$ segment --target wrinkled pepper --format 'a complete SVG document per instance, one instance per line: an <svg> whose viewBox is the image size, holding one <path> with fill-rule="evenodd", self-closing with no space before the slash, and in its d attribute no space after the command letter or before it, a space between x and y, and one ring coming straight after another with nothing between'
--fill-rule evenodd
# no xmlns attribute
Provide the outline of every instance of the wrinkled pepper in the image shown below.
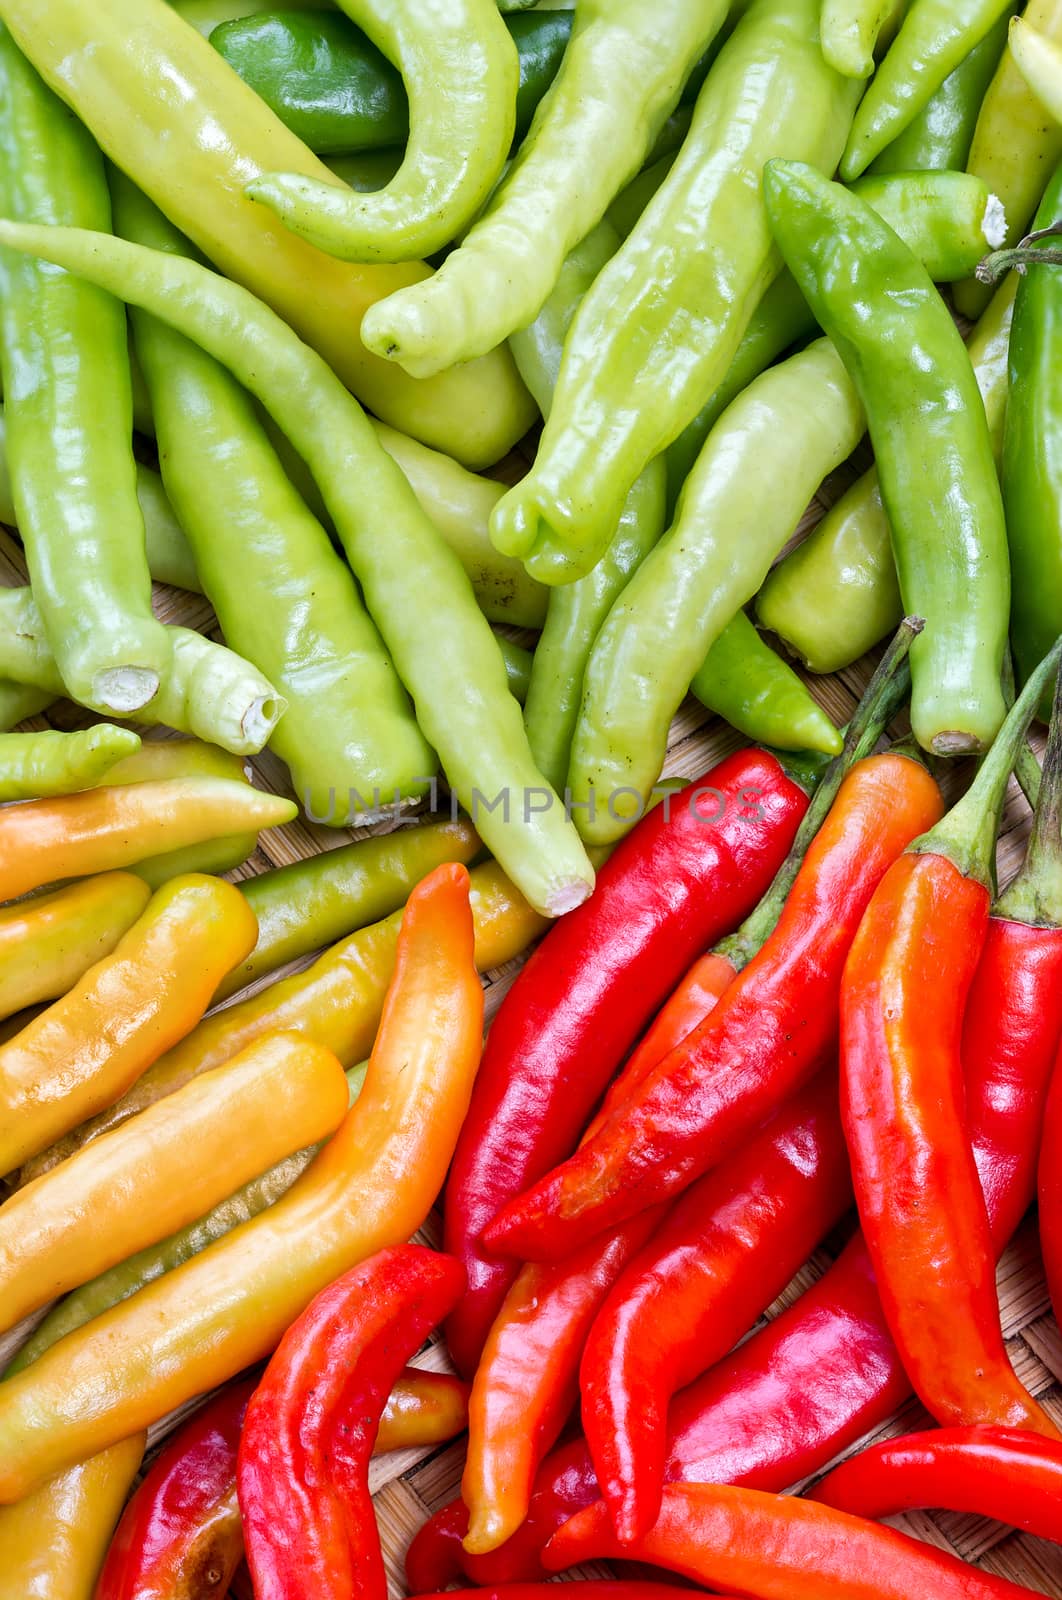
<svg viewBox="0 0 1062 1600"><path fill-rule="evenodd" d="M139 736L131 730L103 723L87 729L69 732L0 733L0 803L71 794L97 785L119 761L139 748Z"/></svg>

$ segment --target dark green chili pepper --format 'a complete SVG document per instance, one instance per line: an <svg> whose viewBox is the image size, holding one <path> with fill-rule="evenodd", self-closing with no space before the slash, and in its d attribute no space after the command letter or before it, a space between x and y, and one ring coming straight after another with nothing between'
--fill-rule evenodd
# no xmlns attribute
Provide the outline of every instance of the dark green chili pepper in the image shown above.
<svg viewBox="0 0 1062 1600"><path fill-rule="evenodd" d="M720 634L690 684L690 692L704 705L756 743L788 751L815 751L831 757L840 753L843 743L842 736L790 666L766 643L745 613L740 610Z"/></svg>
<svg viewBox="0 0 1062 1600"><path fill-rule="evenodd" d="M912 728L922 746L939 754L959 754L988 747L1004 716L1001 676L1009 610L1009 572L1003 508L985 413L969 357L949 312L926 272L900 238L860 199L803 163L771 161L765 169L764 188L774 237L821 324L834 341L863 398L891 527L905 611L926 619L926 627L912 648Z"/></svg>
<svg viewBox="0 0 1062 1600"><path fill-rule="evenodd" d="M209 42L302 141L319 154L350 153L404 145L409 133L409 105L400 73L347 16L331 11L291 11L279 8L275 12L222 24L211 33ZM516 45L520 63L516 110L516 139L525 135L538 104L555 77L571 33L572 11L510 15L505 23Z"/></svg>
<svg viewBox="0 0 1062 1600"><path fill-rule="evenodd" d="M1030 263L1018 285L1010 346L1010 386L1003 446L1003 485L1012 574L1011 639L1019 681L1024 681L1035 666L1038 642L1048 638L1048 648L1062 628L1062 266ZM1062 221L1062 168L1057 167L1034 221L1037 231ZM1041 707L1041 715L1050 713L1049 703ZM1031 243L1030 252L1044 247Z"/></svg>
<svg viewBox="0 0 1062 1600"><path fill-rule="evenodd" d="M977 46L954 69L915 118L877 157L867 170L872 173L958 170L965 169L981 105L1006 44L1009 20L1017 3L1010 5L1000 20Z"/></svg>

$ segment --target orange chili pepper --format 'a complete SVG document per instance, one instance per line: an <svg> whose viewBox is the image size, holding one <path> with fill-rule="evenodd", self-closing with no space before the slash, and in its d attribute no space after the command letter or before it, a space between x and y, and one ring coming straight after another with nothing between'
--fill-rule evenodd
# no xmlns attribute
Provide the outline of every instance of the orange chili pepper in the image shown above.
<svg viewBox="0 0 1062 1600"><path fill-rule="evenodd" d="M109 955L127 930L141 914L151 894L147 884L133 874L114 872L77 882L30 901L0 910L0 1017L6 1018L23 1008L62 997L95 963Z"/></svg>
<svg viewBox="0 0 1062 1600"><path fill-rule="evenodd" d="M281 1201L44 1353L30 1368L0 1385L0 1504L15 1500L55 1474L141 1428L267 1355L314 1296L338 1276L382 1247L403 1242L423 1223L442 1185L468 1102L481 1048L484 997L473 959L473 925L468 896L469 876L464 866L447 865L434 871L412 894L403 919L395 970L362 1093L331 1141Z"/></svg>
<svg viewBox="0 0 1062 1600"><path fill-rule="evenodd" d="M407 1367L392 1389L382 1415L374 1446L374 1454L381 1454L394 1450L426 1447L448 1441L462 1431L467 1424L469 1386L462 1380L450 1374Z"/></svg>
<svg viewBox="0 0 1062 1600"><path fill-rule="evenodd" d="M137 1078L202 1017L222 976L247 955L257 939L257 922L240 893L230 883L190 874L164 885L108 958L89 970L73 989L0 1048L0 1173L6 1173L124 1093Z"/></svg>

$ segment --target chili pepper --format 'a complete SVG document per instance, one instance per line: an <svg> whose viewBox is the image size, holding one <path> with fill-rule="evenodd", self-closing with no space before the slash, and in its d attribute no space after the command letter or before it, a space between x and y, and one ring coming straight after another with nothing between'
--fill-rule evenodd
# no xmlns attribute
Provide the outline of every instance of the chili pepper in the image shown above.
<svg viewBox="0 0 1062 1600"><path fill-rule="evenodd" d="M852 1203L835 1087L828 1074L791 1099L754 1140L690 1188L656 1234L626 1266L596 1318L586 1343L580 1372L584 1426L598 1478L618 1534L625 1543L643 1536L656 1520L664 1480L667 1406L674 1393L724 1356L749 1329Z"/></svg>
<svg viewBox="0 0 1062 1600"><path fill-rule="evenodd" d="M243 188L255 172L292 171L328 181L328 172L164 0L112 0L89 16L78 0L50 0L46 15L34 0L4 0L2 19L41 75L69 104L112 160L222 269L262 297L311 343L379 416L473 466L498 460L526 429L533 411L505 351L430 384L413 385L403 374L372 358L360 339L350 337L372 300L429 275L419 263L357 268L327 259L243 199Z"/></svg>
<svg viewBox="0 0 1062 1600"><path fill-rule="evenodd" d="M0 305L0 351L7 376L7 448L18 521L64 680L78 699L102 712L132 712L152 700L170 661L170 637L152 615L142 526L135 497L125 320L120 305L89 284L43 273L38 263L5 257ZM0 25L0 83L7 112L0 136L0 184L8 216L109 229L110 209L102 160L86 130L66 113Z"/></svg>
<svg viewBox="0 0 1062 1600"><path fill-rule="evenodd" d="M243 1533L236 1496L236 1465L240 1428L256 1379L234 1382L194 1415L166 1445L125 1509L101 1572L94 1600L172 1600L176 1596L197 1594L196 1584L219 1594L227 1587L243 1554ZM446 1375L406 1368L387 1398L374 1447L374 1455L400 1445L433 1443L452 1436L463 1427L464 1386Z"/></svg>
<svg viewBox="0 0 1062 1600"><path fill-rule="evenodd" d="M552 1538L545 1557L554 1571L592 1555L636 1555L711 1587L730 1585L759 1600L821 1600L859 1595L860 1600L908 1600L917 1593L938 1600L1029 1600L1030 1590L992 1575L902 1533L805 1500L728 1486L686 1485L666 1489L661 1516L654 1529L632 1545L620 1544L611 1530L606 1507L600 1502L582 1512Z"/></svg>
<svg viewBox="0 0 1062 1600"><path fill-rule="evenodd" d="M825 65L818 42L818 5L809 0L755 0L723 47L699 98L690 134L664 184L640 222L588 294L573 324L553 405L531 473L498 504L491 533L500 550L523 557L537 577L536 552L548 542L565 550L584 572L594 566L615 526L624 497L646 463L674 440L727 371L753 307L780 268L756 187L765 159L779 152L799 153L832 169L850 122L858 88Z"/></svg>
<svg viewBox="0 0 1062 1600"><path fill-rule="evenodd" d="M318 154L357 152L405 144L409 131L409 105L400 73L346 16L320 12L302 15L281 10L222 24L209 35L211 44L299 139ZM572 30L571 11L510 16L505 23L519 56L519 85L516 95L515 139L520 140L527 131L536 108L556 75ZM449 75L438 72L437 85L446 82Z"/></svg>
<svg viewBox="0 0 1062 1600"><path fill-rule="evenodd" d="M359 1063L371 1049L394 966L402 913L398 910L389 917L357 932L325 952L311 967L209 1017L155 1064L114 1106L82 1127L20 1173L21 1182L36 1177L85 1143L172 1092L202 1072L208 1071L268 1032L297 1031L334 1052L345 1066ZM476 962L481 971L488 971L518 957L545 926L494 863L485 863L470 874Z"/></svg>
<svg viewBox="0 0 1062 1600"><path fill-rule="evenodd" d="M1062 123L1062 51L1057 43L1019 18L1014 18L1010 27L1009 41L1010 51L1025 81L1057 123Z"/></svg>
<svg viewBox="0 0 1062 1600"><path fill-rule="evenodd" d="M862 395L891 527L904 606L927 619L925 631L912 650L912 727L921 745L943 755L985 748L1004 714L1000 684L1009 600L1003 509L985 414L969 359L948 311L925 271L898 237L859 199L803 164L775 161L765 168L764 189L774 234L810 305L836 345ZM917 341L919 360L911 360L912 342Z"/></svg>
<svg viewBox="0 0 1062 1600"><path fill-rule="evenodd" d="M1010 380L1003 448L1002 477L1012 578L1011 640L1019 679L1025 679L1062 629L1062 515L1058 503L1062 488L1062 455L1058 440L1058 418L1062 410L1062 384L1057 367L1062 355L1062 290L1057 269L1034 266L1021 277L1016 296L1010 346ZM1047 188L1034 224L1039 231L1062 219L1062 163Z"/></svg>
<svg viewBox="0 0 1062 1600"><path fill-rule="evenodd" d="M449 1346L459 1370L469 1374L516 1269L482 1251L479 1234L504 1201L564 1154L617 1064L694 955L740 919L762 894L787 851L807 801L771 756L755 751L735 754L698 780L677 809L665 804L646 817L603 867L597 893L585 908L565 917L522 970L494 1021L448 1182L445 1216L445 1246L465 1264L469 1291L446 1327Z"/></svg>
<svg viewBox="0 0 1062 1600"><path fill-rule="evenodd" d="M566 255L599 223L611 199L640 168L669 113L674 109L684 79L722 24L727 8L718 0L702 6L674 0L649 8L635 0L582 0L577 27L516 163L485 211L431 281L401 290L364 317L361 336L370 350L398 362L406 372L423 377L488 350L534 318L557 281ZM615 528L623 498L641 469L632 472L609 519L608 534Z"/></svg>
<svg viewBox="0 0 1062 1600"><path fill-rule="evenodd" d="M237 1469L238 1494L254 1588L265 1600L356 1593L385 1597L388 1589L367 1478L368 1461L382 1408L404 1362L458 1299L464 1277L458 1262L418 1246L405 1245L380 1251L321 1292L284 1336L249 1404L240 1439Z"/></svg>
<svg viewBox="0 0 1062 1600"><path fill-rule="evenodd" d="M1062 1073L1055 1071L1045 1112L1038 1173L1039 1225L1041 1246L1052 1304L1056 1308L1062 1304L1062 1177L1059 1172L1058 1159L1062 1144Z"/></svg>
<svg viewBox="0 0 1062 1600"><path fill-rule="evenodd" d="M141 1464L146 1440L142 1433L107 1450L53 1480L15 1504L0 1509L0 1546L4 1554L4 1580L11 1594L43 1600L95 1600L96 1582L123 1504Z"/></svg>
<svg viewBox="0 0 1062 1600"><path fill-rule="evenodd" d="M433 823L373 836L258 874L238 885L258 923L258 940L252 952L224 979L215 998L223 998L288 963L340 940L399 909L419 880L445 862L468 862L479 850L479 841L468 822L462 820Z"/></svg>
<svg viewBox="0 0 1062 1600"><path fill-rule="evenodd" d="M348 1110L347 1084L338 1061L327 1051L294 1035L271 1035L138 1119L111 1132L17 1193L0 1210L0 1283L3 1289L2 1325L8 1328L58 1295L85 1283L134 1252L191 1223L239 1186L291 1153L333 1134ZM233 1150L233 1128L239 1128L239 1147Z"/></svg>
<svg viewBox="0 0 1062 1600"><path fill-rule="evenodd" d="M164 886L106 959L91 968L66 996L55 1003L0 1049L0 1091L5 1113L0 1140L0 1171L7 1172L119 1097L170 1046L185 1035L204 1012L221 976L254 945L255 920L238 891L223 881L189 875Z"/></svg>
<svg viewBox="0 0 1062 1600"><path fill-rule="evenodd" d="M885 1315L915 1389L937 1420L952 1425L988 1423L1028 1427L1055 1437L1055 1429L1012 1372L1000 1329L989 1221L964 1121L964 1090L960 1054L963 1010L987 932L997 822L1007 780L1037 701L1062 652L1060 644L1033 674L967 795L899 860L880 883L851 949L841 993L842 1107L860 1216L878 1280ZM1052 753L1052 782L1042 820L1044 833L1059 813L1055 788L1062 772L1062 717Z"/></svg>
<svg viewBox="0 0 1062 1600"><path fill-rule="evenodd" d="M152 398L163 481L190 540L200 576L228 643L262 670L287 700L287 711L272 736L271 749L288 765L296 794L308 813L335 826L348 826L380 795L404 796L421 792L436 769L435 760L416 724L410 703L377 631L366 612L351 573L291 483L259 423L250 396L221 366L165 323L136 310L132 316L136 346ZM116 228L126 239L180 256L189 254L185 240L127 180L117 179L113 187Z"/></svg>
<svg viewBox="0 0 1062 1600"><path fill-rule="evenodd" d="M940 1507L989 1517L1056 1541L1062 1541L1062 1446L1035 1433L1010 1428L970 1427L911 1434L873 1444L834 1469L813 1491L813 1499L852 1515L875 1519L925 1507Z"/></svg>
<svg viewBox="0 0 1062 1600"><path fill-rule="evenodd" d="M0 1504L28 1492L41 1480L170 1410L262 1358L321 1288L379 1249L406 1239L420 1226L439 1192L466 1108L481 1048L483 995L473 962L473 928L465 867L440 867L414 891L406 908L393 979L362 1093L339 1130L307 1172L276 1205L41 1356L32 1368L0 1385Z"/></svg>
<svg viewBox="0 0 1062 1600"><path fill-rule="evenodd" d="M900 851L940 815L940 791L921 765L902 756L889 754L860 761L846 777L827 818L806 855L774 931L704 1023L654 1069L641 1088L579 1152L508 1205L482 1233L488 1250L551 1260L596 1233L681 1190L726 1156L781 1098L808 1081L836 1038L835 1007L845 957L871 896Z"/></svg>
<svg viewBox="0 0 1062 1600"><path fill-rule="evenodd" d="M48 691L18 684L10 680L0 679L0 728L6 731L45 710L53 703L54 696Z"/></svg>
<svg viewBox="0 0 1062 1600"><path fill-rule="evenodd" d="M893 8L892 0L825 0L821 22L823 55L829 64L844 75L855 78L869 78L875 70L874 52L883 26Z"/></svg>
<svg viewBox="0 0 1062 1600"><path fill-rule="evenodd" d="M968 169L983 178L1004 204L1007 223L1006 247L1013 246L1025 235L1049 179L1062 157L1062 130L1026 82L1012 50L1004 50L996 72L984 96L967 161ZM1030 0L1023 13L1023 26L1031 26L1056 45L1062 44L1062 7L1054 0ZM990 295L984 284L972 280L956 287L953 302L965 317L979 317Z"/></svg>
<svg viewBox="0 0 1062 1600"><path fill-rule="evenodd" d="M958 171L966 166L981 105L1006 45L1007 27L1013 8L1009 4L1000 19L979 44L964 57L905 128L872 162L868 170L871 174L902 173L917 171Z"/></svg>
<svg viewBox="0 0 1062 1600"><path fill-rule="evenodd" d="M359 196L327 180L281 169L264 172L245 185L244 194L273 211L292 232L331 255L354 261L404 261L439 251L474 220L500 176L515 135L515 105L519 79L519 55L493 0L462 0L442 5L423 0L407 5L371 0L341 0L341 8L401 71L410 103L410 127L403 164L391 182L375 195Z"/></svg>
<svg viewBox="0 0 1062 1600"><path fill-rule="evenodd" d="M192 262L105 237L68 231L60 250L60 230L39 230L32 242L51 254L61 253L93 278L105 277L140 306L204 345L270 408L321 484L370 612L415 703L421 727L487 845L535 907L557 916L584 900L593 888L593 871L565 810L541 780L530 754L519 706L509 693L500 653L459 563L425 517L400 471L383 451L358 404L316 354L246 291ZM422 607L411 603L411 573L421 594L431 598L430 629ZM10 243L12 225L2 225L0 235ZM380 524L390 529L386 541L377 536Z"/></svg>
<svg viewBox="0 0 1062 1600"><path fill-rule="evenodd" d="M186 22L207 38L220 26L228 22L241 20L277 10L278 0L170 0L172 8ZM284 10L289 12L318 11L331 8L331 0L284 0Z"/></svg>
<svg viewBox="0 0 1062 1600"><path fill-rule="evenodd" d="M830 673L852 664L893 628L903 611L892 552L889 521L883 505L877 470L871 467L847 490L801 544L771 570L756 600L757 617L814 673ZM1008 349L1017 278L1013 274L1004 281L970 337L967 348L984 407L995 459L1001 454L1008 389Z"/></svg>
<svg viewBox="0 0 1062 1600"><path fill-rule="evenodd" d="M132 874L115 872L88 879L0 911L0 1016L7 1018L22 1008L64 995L97 962L107 957L142 912L150 895L146 884Z"/></svg>
<svg viewBox="0 0 1062 1600"><path fill-rule="evenodd" d="M99 724L91 728L67 733L50 730L44 732L0 734L0 802L70 794L97 785L119 760L140 746L139 736L130 730L107 724Z"/></svg>
<svg viewBox="0 0 1062 1600"><path fill-rule="evenodd" d="M811 750L833 756L839 752L842 740L835 725L790 666L763 639L744 611L738 611L718 636L688 687L694 696L749 739L782 750Z"/></svg>
<svg viewBox="0 0 1062 1600"><path fill-rule="evenodd" d="M1007 0L963 0L958 4L945 4L943 0L915 0L856 112L848 142L840 163L840 175L846 182L860 175L874 158L905 129L966 55L983 40L1007 9Z"/></svg>
<svg viewBox="0 0 1062 1600"><path fill-rule="evenodd" d="M59 878L83 876L122 867L142 857L161 841L175 849L205 838L231 835L241 828L267 828L291 820L297 810L291 802L226 780L201 778L103 788L55 799L32 802L0 810L0 899L11 899Z"/></svg>

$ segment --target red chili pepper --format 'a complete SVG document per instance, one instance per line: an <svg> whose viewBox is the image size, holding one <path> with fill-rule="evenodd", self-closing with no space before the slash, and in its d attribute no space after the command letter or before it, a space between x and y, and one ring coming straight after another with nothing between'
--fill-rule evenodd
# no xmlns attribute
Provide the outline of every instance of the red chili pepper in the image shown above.
<svg viewBox="0 0 1062 1600"><path fill-rule="evenodd" d="M503 1204L570 1151L588 1116L623 1056L695 956L739 922L761 898L787 852L808 800L772 756L753 749L733 754L682 794L646 815L603 867L592 899L556 923L521 972L493 1022L450 1174L445 1205L445 1248L464 1262L469 1288L445 1330L457 1369L471 1376L494 1318L518 1268L483 1251L479 1235Z"/></svg>
<svg viewBox="0 0 1062 1600"><path fill-rule="evenodd" d="M380 1251L321 1292L284 1337L248 1407L238 1454L237 1484L250 1568L258 1600L325 1600L357 1594L365 1600L387 1600L386 1576L367 1478L368 1463L384 1403L404 1363L457 1300L465 1279L460 1264L419 1246L405 1245Z"/></svg>
<svg viewBox="0 0 1062 1600"><path fill-rule="evenodd" d="M232 1383L189 1419L166 1445L127 1504L111 1544L95 1593L95 1600L200 1600L201 1596L225 1593L243 1557L244 1539L236 1492L237 1454L244 1413L258 1379ZM373 1452L438 1443L463 1430L466 1414L466 1386L448 1375L407 1367L388 1397Z"/></svg>
<svg viewBox="0 0 1062 1600"><path fill-rule="evenodd" d="M964 799L890 870L876 892L854 942L845 971L841 1000L842 1107L859 1210L886 1317L912 1384L940 1423L1023 1426L1056 1438L1058 1432L1012 1371L1001 1333L989 1217L967 1132L961 1050L963 1010L987 934L996 831L1007 779L1030 719L1059 654L1057 649L1032 676ZM1056 720L1052 739L1057 763L1062 720Z"/></svg>
<svg viewBox="0 0 1062 1600"><path fill-rule="evenodd" d="M629 1580L587 1580L579 1585L580 1600L674 1600L677 1595L691 1592L684 1587L664 1582ZM500 1585L488 1588L461 1589L415 1596L413 1600L556 1600L556 1584L541 1582L525 1582ZM727 1600L726 1596L716 1600Z"/></svg>
<svg viewBox="0 0 1062 1600"><path fill-rule="evenodd" d="M621 1540L636 1540L652 1526L660 1506L667 1452L667 1412L672 1395L727 1354L786 1285L819 1242L851 1205L851 1189L834 1072L828 1072L795 1096L751 1142L687 1190L663 1226L624 1271L592 1325L581 1366L583 1424L599 1482Z"/></svg>
<svg viewBox="0 0 1062 1600"><path fill-rule="evenodd" d="M1025 1430L985 1427L962 1429L941 1429L885 1441L870 1447L843 1463L816 1486L812 1498L851 1514L874 1519L923 1508L937 1508L983 1516L1062 1543L1062 1445Z"/></svg>
<svg viewBox="0 0 1062 1600"><path fill-rule="evenodd" d="M545 1553L551 1570L598 1557L633 1557L666 1567L710 1588L732 1587L749 1600L957 1600L1029 1600L1032 1592L901 1533L806 1500L721 1485L680 1485L666 1489L660 1517L653 1529L632 1546L618 1542L603 1501L586 1508L556 1533Z"/></svg>
<svg viewBox="0 0 1062 1600"><path fill-rule="evenodd" d="M807 1082L835 1044L837 998L844 961L871 895L898 854L941 815L940 791L922 765L901 755L887 754L862 761L847 775L827 819L810 848L774 931L705 1021L649 1074L640 1089L579 1152L506 1207L483 1234L487 1248L532 1259L554 1259L647 1207L675 1195L728 1154L785 1097Z"/></svg>
<svg viewBox="0 0 1062 1600"><path fill-rule="evenodd" d="M1045 1113L1038 1182L1040 1240L1050 1294L1056 1317L1062 1319L1062 1056L1056 1067Z"/></svg>

